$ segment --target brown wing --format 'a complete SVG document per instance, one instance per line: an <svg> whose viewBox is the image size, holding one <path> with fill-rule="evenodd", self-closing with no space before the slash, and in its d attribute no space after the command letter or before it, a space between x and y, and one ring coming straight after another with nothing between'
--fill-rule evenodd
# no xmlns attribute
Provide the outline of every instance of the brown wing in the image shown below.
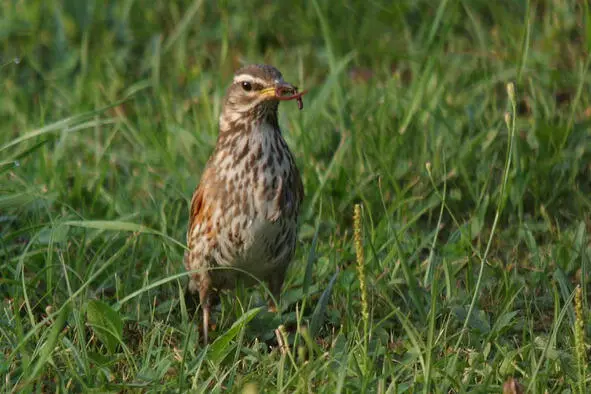
<svg viewBox="0 0 591 394"><path fill-rule="evenodd" d="M212 213L215 209L215 203L216 199L212 195L212 189L211 185L213 172L206 168L199 185L194 192L191 200L189 221L187 233L187 241L188 249L184 255L184 262L185 268L189 271L200 270L190 274L190 278L188 290L191 293L199 292L201 303L209 290L210 282L210 276L207 270L209 259L211 252L216 245L216 232L213 226L213 221Z"/></svg>
<svg viewBox="0 0 591 394"><path fill-rule="evenodd" d="M212 187L213 179L211 179L211 172L208 167L204 173L201 180L192 197L190 209L189 223L187 233L187 241L189 249L191 249L195 236L199 236L200 234L193 234L198 223L202 224L201 228L201 235L206 235L209 239L213 235L212 222L212 216L213 208L210 204L216 200L211 194L214 187Z"/></svg>
<svg viewBox="0 0 591 394"><path fill-rule="evenodd" d="M196 222L198 216L202 216L204 205L204 196L203 189L200 185L194 192L192 198L190 207L190 211L189 222L187 232L187 240L189 249L191 246L192 232Z"/></svg>

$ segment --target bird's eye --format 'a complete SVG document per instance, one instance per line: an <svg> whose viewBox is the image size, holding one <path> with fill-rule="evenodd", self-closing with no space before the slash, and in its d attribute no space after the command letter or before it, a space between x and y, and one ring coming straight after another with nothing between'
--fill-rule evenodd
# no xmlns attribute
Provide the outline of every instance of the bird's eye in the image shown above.
<svg viewBox="0 0 591 394"><path fill-rule="evenodd" d="M247 82L242 82L242 84L241 85L244 91L250 91L252 90L252 86L251 83Z"/></svg>

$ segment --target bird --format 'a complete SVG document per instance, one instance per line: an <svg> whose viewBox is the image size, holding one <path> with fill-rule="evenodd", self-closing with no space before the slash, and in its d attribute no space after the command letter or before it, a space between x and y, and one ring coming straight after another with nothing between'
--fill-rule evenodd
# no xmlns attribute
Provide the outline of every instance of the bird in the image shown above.
<svg viewBox="0 0 591 394"><path fill-rule="evenodd" d="M202 310L203 340L207 345L212 295L216 295L222 290L233 290L239 280L248 287L262 281L267 283L273 297L269 303L270 310L276 310L275 300L279 300L287 269L295 254L298 228L298 219L304 196L302 179L294 158L282 134L278 121L279 101L296 100L300 111L303 107L302 95L307 92L298 92L298 87L286 82L278 69L270 65L256 64L245 66L237 70L226 92L219 118L219 130L215 147L206 164L199 183L192 196L187 234L187 248L184 255L184 267L190 273L186 295L196 301L197 295Z"/></svg>

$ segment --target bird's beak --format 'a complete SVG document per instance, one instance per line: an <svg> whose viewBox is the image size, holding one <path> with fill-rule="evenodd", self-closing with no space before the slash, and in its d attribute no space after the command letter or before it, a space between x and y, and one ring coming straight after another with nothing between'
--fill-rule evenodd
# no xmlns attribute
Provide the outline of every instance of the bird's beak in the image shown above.
<svg viewBox="0 0 591 394"><path fill-rule="evenodd" d="M276 84L275 87L276 98L280 100L289 100L294 99L298 92L298 88L291 84L283 82Z"/></svg>
<svg viewBox="0 0 591 394"><path fill-rule="evenodd" d="M300 110L303 106L302 101L302 97L306 92L306 91L298 93L298 88L291 84L284 82L278 82L272 87L266 88L261 91L261 95L267 99L271 99L283 101L292 100L297 100Z"/></svg>
<svg viewBox="0 0 591 394"><path fill-rule="evenodd" d="M268 99L284 100L286 96L286 98L297 94L297 87L285 82L279 82L272 86L264 89L260 91L260 95Z"/></svg>

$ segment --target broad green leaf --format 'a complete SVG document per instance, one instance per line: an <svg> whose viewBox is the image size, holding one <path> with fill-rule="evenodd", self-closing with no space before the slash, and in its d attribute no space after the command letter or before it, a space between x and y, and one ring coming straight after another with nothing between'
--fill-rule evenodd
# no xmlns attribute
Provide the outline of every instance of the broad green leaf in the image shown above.
<svg viewBox="0 0 591 394"><path fill-rule="evenodd" d="M319 224L317 224L308 256L305 273L303 284L303 293L307 295L312 281L312 271L314 264L317 260L318 256L316 252L317 248L318 235L319 229Z"/></svg>
<svg viewBox="0 0 591 394"><path fill-rule="evenodd" d="M313 337L318 334L318 332L324 320L327 305L330 298L333 286L339 273L338 270L332 277L328 285L321 296L319 300L313 313L310 325L310 333Z"/></svg>
<svg viewBox="0 0 591 394"><path fill-rule="evenodd" d="M514 318L518 313L517 311L512 311L503 314L495 321L492 330L495 334L499 334L502 331L507 327L510 326Z"/></svg>
<svg viewBox="0 0 591 394"><path fill-rule="evenodd" d="M480 310L475 306L472 312L468 321L468 326L473 329L478 330L480 333L485 334L489 333L491 329L488 317L484 311ZM460 306L452 308L453 313L460 322L464 322L466 318L469 307L468 305L463 307Z"/></svg>
<svg viewBox="0 0 591 394"><path fill-rule="evenodd" d="M223 360L227 354L231 351L230 343L238 334L264 307L258 307L250 310L244 313L232 326L232 327L214 341L210 348L209 356L209 360L216 364Z"/></svg>
<svg viewBox="0 0 591 394"><path fill-rule="evenodd" d="M92 300L87 303L87 316L88 322L99 339L107 348L110 353L114 353L117 349L118 344L122 342L123 332L123 322L118 312L102 301Z"/></svg>

